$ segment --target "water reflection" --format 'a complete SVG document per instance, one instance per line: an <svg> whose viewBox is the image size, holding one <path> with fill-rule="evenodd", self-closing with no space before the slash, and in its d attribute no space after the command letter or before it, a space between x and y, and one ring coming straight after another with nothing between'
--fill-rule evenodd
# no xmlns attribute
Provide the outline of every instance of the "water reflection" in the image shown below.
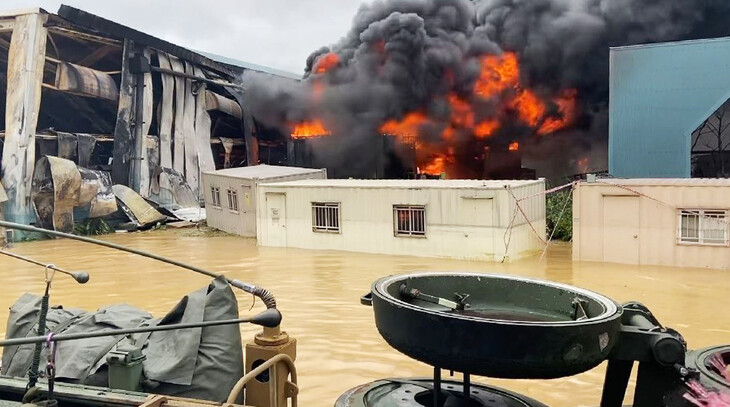
<svg viewBox="0 0 730 407"><path fill-rule="evenodd" d="M411 360L389 347L380 337L375 327L371 308L359 305L359 297L369 291L372 282L381 276L421 270L459 270L521 275L553 280L597 291L620 302L634 300L646 303L665 325L679 329L693 348L730 342L730 313L716 311L727 303L730 290L730 275L726 271L627 266L570 262L570 245L559 244L551 248L543 262L538 264L539 256L505 264L257 247L254 240L228 236L209 237L192 231L169 231L111 235L104 238L117 243L147 250L236 278L257 283L274 292L284 316L283 328L298 339L298 361L302 405L331 406L339 394L351 387L380 378L396 376L429 376L431 368ZM87 270L92 280L82 287L69 278L59 278L54 282L52 303L92 310L110 303L126 302L160 315L170 309L181 296L207 283L207 278L176 268L129 254L64 240L17 244L13 251L70 269ZM603 377L603 367L581 375L553 381L509 381L480 378L476 380L519 391L552 406L598 405ZM6 289L0 301L0 319L5 322L8 308L24 292L42 293L43 269L0 256L0 284ZM239 294L242 313L251 305L252 297ZM257 329L245 326L241 328L246 338L250 338Z"/></svg>

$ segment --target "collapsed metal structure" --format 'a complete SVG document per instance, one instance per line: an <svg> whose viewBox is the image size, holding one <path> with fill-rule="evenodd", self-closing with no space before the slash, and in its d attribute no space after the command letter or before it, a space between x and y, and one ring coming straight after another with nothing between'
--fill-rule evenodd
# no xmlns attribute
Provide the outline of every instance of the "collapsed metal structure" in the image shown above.
<svg viewBox="0 0 730 407"><path fill-rule="evenodd" d="M163 205L176 205L175 190L182 180L199 197L201 172L218 168L258 164L258 136L253 119L246 106L241 77L248 68L229 60L223 62L64 4L55 15L38 8L0 14L0 88L8 90L0 95L0 149L2 153L2 194L4 218L27 224L35 222L34 173L42 157L57 157L74 163L78 168L109 173L112 183L128 186L144 198ZM74 206L79 203L78 188L63 193ZM68 177L77 178L73 170L67 170ZM59 179L47 174L40 179Z"/></svg>

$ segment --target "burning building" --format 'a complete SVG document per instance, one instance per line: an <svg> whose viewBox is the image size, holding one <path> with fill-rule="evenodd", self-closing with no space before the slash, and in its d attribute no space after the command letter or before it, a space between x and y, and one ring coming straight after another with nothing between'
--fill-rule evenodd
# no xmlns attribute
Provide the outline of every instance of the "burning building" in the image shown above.
<svg viewBox="0 0 730 407"><path fill-rule="evenodd" d="M389 155L395 155L401 166L426 174L446 173L449 178L485 178L522 175L522 164L506 157L519 158L526 166L536 168L541 176L553 177L606 168L609 55L609 46L711 36L728 31L722 17L730 10L728 2L695 0L655 1L626 0L539 1L391 0L362 5L349 32L336 44L317 50L307 60L305 78L301 83L276 86L261 82L252 74L246 79L253 102L251 111L259 121L295 138L316 135L318 141L297 141L304 155L327 167L330 174L346 173L368 178L381 173L372 166L388 167ZM383 151L382 135L397 139L393 145L408 146ZM514 141L519 149L508 149Z"/></svg>

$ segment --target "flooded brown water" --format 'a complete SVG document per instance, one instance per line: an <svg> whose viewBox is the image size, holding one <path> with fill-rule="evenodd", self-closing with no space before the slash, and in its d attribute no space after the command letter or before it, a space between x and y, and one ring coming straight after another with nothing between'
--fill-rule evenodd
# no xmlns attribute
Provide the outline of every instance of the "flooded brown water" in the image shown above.
<svg viewBox="0 0 730 407"><path fill-rule="evenodd" d="M381 276L421 270L454 270L503 273L548 279L597 291L621 302L635 300L646 304L665 325L680 330L692 349L730 342L730 275L728 271L627 266L570 262L570 245L559 244L552 247L542 265L536 257L506 264L288 249L258 248L254 240L228 236L204 236L194 230L166 231L110 235L103 239L153 252L268 288L275 294L284 317L283 328L297 338L300 399L302 406L332 406L337 397L347 389L379 378L429 376L431 369L400 354L385 343L376 331L371 308L359 305L359 297L369 291L370 284ZM52 303L92 310L111 303L126 302L161 316L184 295L207 284L208 278L151 260L95 246L63 240L16 244L13 251L70 269L83 269L91 274L91 281L82 287L68 278L57 278L53 284ZM523 393L554 407L598 405L604 370L600 367L578 376L550 381L511 381L474 378L478 382L493 384ZM0 303L0 329L3 333L9 307L24 292L43 293L43 269L0 256L0 285L4 290ZM241 309L244 314L251 303L251 296L239 295ZM245 342L257 329L243 326Z"/></svg>

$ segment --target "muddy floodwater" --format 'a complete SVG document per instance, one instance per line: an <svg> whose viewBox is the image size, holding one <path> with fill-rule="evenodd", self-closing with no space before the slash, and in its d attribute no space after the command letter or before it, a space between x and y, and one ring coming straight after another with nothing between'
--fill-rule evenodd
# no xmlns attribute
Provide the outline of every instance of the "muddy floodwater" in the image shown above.
<svg viewBox="0 0 730 407"><path fill-rule="evenodd" d="M350 387L380 378L430 376L431 369L400 354L385 343L376 330L371 308L360 305L359 297L369 291L371 283L381 276L423 270L453 270L511 274L552 280L594 290L621 302L635 300L646 304L663 324L681 331L692 349L730 342L730 271L628 266L570 262L570 245L553 245L542 263L535 257L506 264L289 249L259 248L254 240L230 236L212 236L192 229L109 235L103 239L153 252L268 288L275 294L284 317L283 328L298 339L297 363L299 374L300 404L304 406L332 406L337 397ZM53 285L52 303L92 310L107 304L125 302L147 310L158 316L164 315L183 295L207 284L208 278L177 268L129 254L67 240L15 244L13 251L70 269L88 270L92 279L84 286L68 278L57 277ZM475 377L474 381L492 384L521 392L554 407L598 405L604 370L603 366L581 375L552 381L509 381ZM0 304L3 336L9 307L24 292L43 293L43 269L0 256L0 285L3 289ZM251 296L238 294L241 312L246 313L252 302ZM243 325L244 343L251 339L256 328ZM259 300L255 310L264 309Z"/></svg>

